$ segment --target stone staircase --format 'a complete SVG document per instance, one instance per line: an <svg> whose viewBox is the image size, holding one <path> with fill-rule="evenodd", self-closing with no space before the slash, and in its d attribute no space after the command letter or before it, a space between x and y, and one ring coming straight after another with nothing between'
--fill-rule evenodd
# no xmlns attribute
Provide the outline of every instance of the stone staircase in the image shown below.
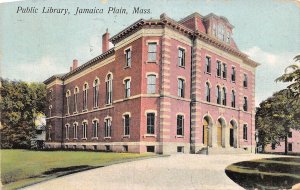
<svg viewBox="0 0 300 190"><path fill-rule="evenodd" d="M229 147L225 148L219 147L205 147L203 148L196 153L199 154L211 155L224 154L247 154L251 152L248 150L246 150L242 148L237 148Z"/></svg>

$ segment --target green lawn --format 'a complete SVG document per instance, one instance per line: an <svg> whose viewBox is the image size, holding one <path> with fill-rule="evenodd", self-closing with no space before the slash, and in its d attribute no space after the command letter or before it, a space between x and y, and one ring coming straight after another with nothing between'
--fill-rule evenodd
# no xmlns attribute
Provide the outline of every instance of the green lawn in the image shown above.
<svg viewBox="0 0 300 190"><path fill-rule="evenodd" d="M80 151L76 152L70 151L40 151L18 150L0 150L1 156L1 180L5 189L13 189L56 177L80 171L108 165L121 162L133 160L138 158L150 156L150 154L142 154L120 153L86 152Z"/></svg>
<svg viewBox="0 0 300 190"><path fill-rule="evenodd" d="M300 157L280 157L278 158L270 158L253 160L235 163L229 166L225 169L226 175L230 178L236 183L246 189L266 189L264 190L273 189L290 189L294 185L300 182Z"/></svg>

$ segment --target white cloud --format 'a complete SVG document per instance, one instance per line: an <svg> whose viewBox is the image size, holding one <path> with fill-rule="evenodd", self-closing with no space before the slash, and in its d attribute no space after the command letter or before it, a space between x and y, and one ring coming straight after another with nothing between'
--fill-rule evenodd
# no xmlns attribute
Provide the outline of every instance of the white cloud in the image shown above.
<svg viewBox="0 0 300 190"><path fill-rule="evenodd" d="M258 106L260 102L271 96L275 92L280 90L286 87L288 83L279 83L281 82L276 83L274 80L283 74L286 67L294 63L293 58L300 53L296 52L288 52L274 53L263 50L256 46L249 49L243 51L252 59L261 64L256 70L256 106Z"/></svg>

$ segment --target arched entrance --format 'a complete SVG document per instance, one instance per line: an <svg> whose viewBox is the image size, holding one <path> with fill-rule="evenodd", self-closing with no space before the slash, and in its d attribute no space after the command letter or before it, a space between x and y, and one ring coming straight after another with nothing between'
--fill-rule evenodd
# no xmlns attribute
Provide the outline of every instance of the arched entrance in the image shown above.
<svg viewBox="0 0 300 190"><path fill-rule="evenodd" d="M203 144L206 146L211 146L212 139L211 138L212 121L212 120L209 116L205 116L203 119L203 129L202 133L203 131L202 137L203 137L202 141L203 139Z"/></svg>
<svg viewBox="0 0 300 190"><path fill-rule="evenodd" d="M225 126L226 128L225 120L223 118L219 118L217 122L217 146L220 147L225 147Z"/></svg>
<svg viewBox="0 0 300 190"><path fill-rule="evenodd" d="M229 133L230 131L229 136L229 143L231 147L237 148L237 125L236 121L232 120L230 121L229 130L230 130Z"/></svg>

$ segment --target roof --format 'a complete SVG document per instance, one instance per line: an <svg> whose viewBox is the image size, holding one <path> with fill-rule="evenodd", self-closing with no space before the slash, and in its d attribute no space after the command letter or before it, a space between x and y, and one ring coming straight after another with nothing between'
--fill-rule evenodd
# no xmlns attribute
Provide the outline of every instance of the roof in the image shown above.
<svg viewBox="0 0 300 190"><path fill-rule="evenodd" d="M203 16L196 12L184 18L179 21L176 21L168 17L165 13L161 14L159 19L140 19L135 22L124 29L109 39L113 44L115 44L133 33L140 28L144 26L155 25L167 26L181 33L190 37L196 37L214 46L224 50L228 52L241 58L250 65L254 67L258 66L260 64L252 60L244 53L210 36L204 32L196 30L195 31L185 26L181 23L193 17L193 16L197 16L204 20L210 17L215 17L220 18L227 22L232 28L234 26L229 23L227 18L222 16L218 16L212 13L209 14L203 17ZM89 67L110 56L114 54L115 51L113 47L111 49L90 60L84 64L73 70L67 73L54 75L43 82L48 85L51 82L56 79L64 80L74 75L84 69Z"/></svg>

